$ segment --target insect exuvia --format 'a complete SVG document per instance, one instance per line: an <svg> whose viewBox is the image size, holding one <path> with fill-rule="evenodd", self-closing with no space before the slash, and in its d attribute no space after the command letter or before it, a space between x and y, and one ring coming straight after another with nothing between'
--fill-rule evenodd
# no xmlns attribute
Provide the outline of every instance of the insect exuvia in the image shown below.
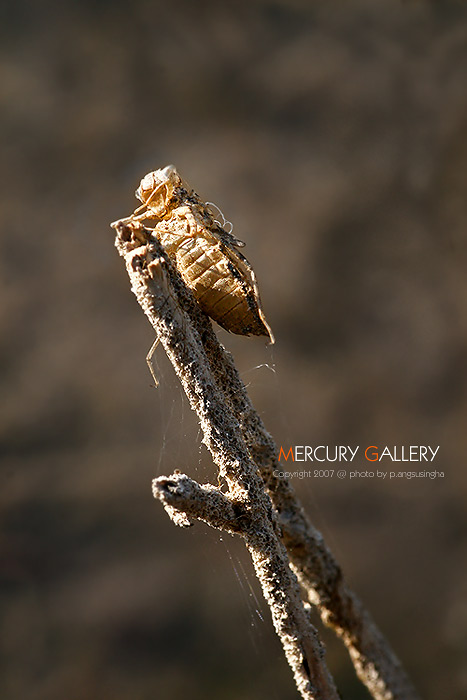
<svg viewBox="0 0 467 700"><path fill-rule="evenodd" d="M274 343L274 337L263 312L255 274L249 262L238 250L244 243L225 230L219 221L215 220L209 208L194 191L188 188L172 164L150 173L141 180L135 195L142 203L127 220L134 221L154 220L153 231L175 264L181 276L206 314L229 332L242 335L269 336L270 344ZM157 340L148 354L148 363L155 380L150 360L156 346Z"/></svg>
<svg viewBox="0 0 467 700"><path fill-rule="evenodd" d="M196 193L187 189L174 166L170 165L145 175L135 193L142 204L130 218L141 220L152 219L156 221L154 232L174 262L183 279L205 312L222 327L231 332L242 335L268 336L272 344L274 337L262 310L255 274L250 264L237 248L245 245L222 227Z"/></svg>

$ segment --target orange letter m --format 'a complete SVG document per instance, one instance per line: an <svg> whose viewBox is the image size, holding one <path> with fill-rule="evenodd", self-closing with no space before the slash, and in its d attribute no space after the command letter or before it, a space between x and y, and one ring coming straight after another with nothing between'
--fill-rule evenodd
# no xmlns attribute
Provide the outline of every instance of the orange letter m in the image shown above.
<svg viewBox="0 0 467 700"><path fill-rule="evenodd" d="M292 447L290 447L288 452L286 456L284 449L281 445L279 452L278 461L282 460L281 459L281 455L284 457L285 461L288 461L288 457L290 456L292 457L292 461L294 461L294 455Z"/></svg>

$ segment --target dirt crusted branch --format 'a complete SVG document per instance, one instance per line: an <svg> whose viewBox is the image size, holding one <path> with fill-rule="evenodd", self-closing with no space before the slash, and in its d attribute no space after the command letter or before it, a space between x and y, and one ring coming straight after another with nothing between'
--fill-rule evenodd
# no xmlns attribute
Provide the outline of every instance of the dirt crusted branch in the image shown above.
<svg viewBox="0 0 467 700"><path fill-rule="evenodd" d="M289 482L276 476L277 448L253 406L231 356L219 343L210 322L186 287L152 232L136 222L116 223L118 250L125 259L133 290L168 354L202 426L205 442L228 488L227 495L210 485L201 486L184 475L158 478L153 485L154 492L177 525L188 525L195 519L203 520L212 526L242 535L249 549L266 598L270 605L274 623L293 671L298 688L304 698L337 698L335 687L324 664L322 648L313 627L303 621L307 614L298 596L294 571L312 605L316 606L322 620L338 634L346 645L358 675L376 700L417 700L417 695L397 658L363 606L345 582L340 567L319 533L308 520ZM284 592L291 597L292 607L286 611L283 605Z"/></svg>
<svg viewBox="0 0 467 700"><path fill-rule="evenodd" d="M118 251L124 256L133 291L153 326L184 388L191 406L197 413L204 435L203 441L209 449L227 489L226 494L213 487L203 487L184 476L176 474L156 480L153 485L154 491L177 524L186 525L195 517L217 527L242 536L251 555L255 570L270 608L275 629L281 641L298 689L305 700L338 700L338 695L333 680L325 664L323 647L303 605L297 578L290 568L286 550L280 538L276 515L255 464L244 441L239 423L228 405L211 369L201 338L203 330L194 326L186 309L195 304L188 296L179 304L177 292L182 283L159 242L141 224L131 222L116 224Z"/></svg>

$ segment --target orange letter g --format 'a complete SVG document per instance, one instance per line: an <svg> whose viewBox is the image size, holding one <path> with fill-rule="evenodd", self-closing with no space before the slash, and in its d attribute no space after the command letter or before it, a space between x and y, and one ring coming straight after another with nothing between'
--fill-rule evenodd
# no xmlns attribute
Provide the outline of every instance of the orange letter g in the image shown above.
<svg viewBox="0 0 467 700"><path fill-rule="evenodd" d="M378 452L374 452L370 454L375 455L377 455L373 458L370 458L368 455L368 450L371 450L369 449L373 448L376 450L378 449L377 446L370 446L366 448L365 452L365 456L368 461L377 461L379 457L379 456Z"/></svg>

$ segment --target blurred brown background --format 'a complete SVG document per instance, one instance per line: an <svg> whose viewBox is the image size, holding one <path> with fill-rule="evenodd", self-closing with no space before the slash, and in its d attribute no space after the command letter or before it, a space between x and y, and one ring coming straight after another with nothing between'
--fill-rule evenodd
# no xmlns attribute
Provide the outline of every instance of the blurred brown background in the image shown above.
<svg viewBox="0 0 467 700"><path fill-rule="evenodd" d="M424 698L459 699L467 694L466 501L466 369L467 10L465 4L353 0L348 3L259 0L239 3L60 0L36 3L1 3L0 83L2 148L0 301L2 393L0 427L2 523L1 568L0 697L9 700L271 699L298 697L241 543L199 526L185 532L174 527L151 495L150 478L178 467L201 480L215 477L196 425L166 359L157 351L161 389L153 390L144 357L154 335L129 290L127 276L114 248L109 222L128 214L136 204L133 193L144 173L172 162L201 196L216 203L242 239L259 278L264 305L278 342L272 350L259 339L237 338L218 331L233 353L259 411L279 444L376 445L441 445L435 466L445 472L444 481L306 480L294 482L313 521L323 532L349 578L402 659ZM341 648L327 634L329 662L345 699L366 699Z"/></svg>

